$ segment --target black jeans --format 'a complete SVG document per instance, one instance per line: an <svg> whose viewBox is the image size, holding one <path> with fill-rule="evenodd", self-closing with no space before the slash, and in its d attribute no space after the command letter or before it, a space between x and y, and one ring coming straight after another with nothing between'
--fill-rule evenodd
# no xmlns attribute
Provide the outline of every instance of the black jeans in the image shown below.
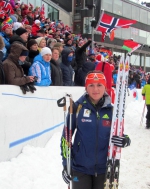
<svg viewBox="0 0 150 189"><path fill-rule="evenodd" d="M104 184L105 174L97 175L97 177L96 177L93 175L87 175L83 173L79 172L73 170L72 173L72 189L104 189Z"/></svg>
<svg viewBox="0 0 150 189"><path fill-rule="evenodd" d="M150 105L147 105L147 111L146 118L149 122L150 120Z"/></svg>

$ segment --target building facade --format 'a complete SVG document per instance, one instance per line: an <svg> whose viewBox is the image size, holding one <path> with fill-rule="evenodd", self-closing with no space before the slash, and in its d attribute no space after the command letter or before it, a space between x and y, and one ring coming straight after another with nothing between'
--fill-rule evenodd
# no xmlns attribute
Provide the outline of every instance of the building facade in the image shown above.
<svg viewBox="0 0 150 189"><path fill-rule="evenodd" d="M138 67L141 66L148 71L150 71L150 24L149 26L150 20L150 9L147 7L143 6L135 1L131 0L101 0L100 6L100 10L99 11L102 9L108 14L118 18L130 19L137 20L137 23L133 25L130 28L126 29L119 29L115 30L115 37L114 41L110 41L109 36L106 36L105 42L103 43L100 42L101 37L101 33L97 32L94 32L94 41L101 45L111 49L112 50L114 54L119 55L125 56L126 52L121 48L125 39L129 39L133 38L133 40L141 44L141 47L135 52L133 54L130 58L130 63ZM83 14L78 10L80 9L84 9L85 7L86 0L74 0L74 22L73 20L74 26L74 32L83 34L83 36L91 38L91 31L92 33L91 25L92 15L89 9L84 11L88 12Z"/></svg>

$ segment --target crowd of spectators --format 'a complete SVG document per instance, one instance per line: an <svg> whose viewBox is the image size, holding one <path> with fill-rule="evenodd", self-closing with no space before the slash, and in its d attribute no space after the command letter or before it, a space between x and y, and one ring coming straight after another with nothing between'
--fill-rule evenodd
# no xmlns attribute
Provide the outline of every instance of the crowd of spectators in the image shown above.
<svg viewBox="0 0 150 189"><path fill-rule="evenodd" d="M34 92L36 89L33 85L40 86L84 86L85 82L85 77L88 72L94 70L100 62L105 60L113 66L112 72L114 79L114 87L117 76L118 62L120 58L112 54L109 50L105 51L102 47L93 42L95 47L92 50L92 43L91 39L82 38L80 34L77 35L73 34L70 27L66 25L60 20L55 21L44 17L44 6L34 8L31 4L29 5L22 4L5 1L0 1L0 6L3 8L0 12L0 22L1 26L0 37L0 84L19 85L24 94L28 91ZM129 79L129 85L135 80L139 89L141 78L137 79L138 72L131 68Z"/></svg>

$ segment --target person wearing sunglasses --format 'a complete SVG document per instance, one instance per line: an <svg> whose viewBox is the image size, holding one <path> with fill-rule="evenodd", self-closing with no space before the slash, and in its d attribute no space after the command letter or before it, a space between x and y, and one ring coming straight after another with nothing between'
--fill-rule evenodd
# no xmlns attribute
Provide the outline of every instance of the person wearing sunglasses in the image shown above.
<svg viewBox="0 0 150 189"><path fill-rule="evenodd" d="M62 176L65 182L72 185L72 189L104 189L104 183L106 167L108 150L110 135L113 108L111 104L111 100L109 96L106 91L106 79L103 73L99 71L95 70L88 73L85 79L85 87L86 93L82 96L73 104L72 125L72 134L74 134L74 141L72 141L71 164L71 175L68 175L66 166L67 162L64 155L65 147L65 131L63 131L61 141L62 159L63 167ZM113 140L111 139L115 146L124 147L130 145L131 140L125 134L123 137L119 137L119 144L116 138L119 136L112 136ZM69 128L70 121L69 114L67 120L67 127Z"/></svg>

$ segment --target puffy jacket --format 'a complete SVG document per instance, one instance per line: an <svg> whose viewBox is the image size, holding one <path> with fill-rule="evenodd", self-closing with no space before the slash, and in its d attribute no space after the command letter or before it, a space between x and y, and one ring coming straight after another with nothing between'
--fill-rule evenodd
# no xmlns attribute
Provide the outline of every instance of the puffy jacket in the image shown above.
<svg viewBox="0 0 150 189"><path fill-rule="evenodd" d="M33 24L31 33L33 36L37 36L37 32L40 28L38 25L34 24Z"/></svg>
<svg viewBox="0 0 150 189"><path fill-rule="evenodd" d="M4 32L0 32L0 36L2 36L5 46L5 48L4 46L2 50L3 54L3 59L4 61L7 57L10 49L10 41L9 43L10 39Z"/></svg>
<svg viewBox="0 0 150 189"><path fill-rule="evenodd" d="M73 86L73 80L72 82L73 76L73 69L71 65L71 62L68 62L67 57L68 59L68 55L73 51L67 48L63 50L62 53L62 63L60 65L62 71L63 79L63 85L66 86Z"/></svg>
<svg viewBox="0 0 150 189"><path fill-rule="evenodd" d="M87 95L82 96L75 104L77 108L79 104L83 105L79 112L77 119L76 116L76 112L73 112L72 117L72 135L77 127L77 129L72 147L72 169L81 172L85 174L92 175L105 173L106 169L106 166L108 150L109 141L111 125L112 115L112 107L110 98L106 93L104 97L105 101L102 107L97 108L88 101ZM64 151L63 144L62 142L62 148L63 163L64 167L66 164L66 160L63 155L64 155ZM67 126L69 126L69 116L68 114ZM63 143L64 139L64 133L63 131L62 141Z"/></svg>
<svg viewBox="0 0 150 189"><path fill-rule="evenodd" d="M36 83L35 81L35 85L40 86L49 86L51 83L50 65L50 62L48 62L44 61L41 55L39 55L41 54L37 55L34 59L33 63L29 69L29 74L27 75L32 76L36 76L38 79Z"/></svg>
<svg viewBox="0 0 150 189"><path fill-rule="evenodd" d="M146 105L150 105L150 84L146 84L143 88L142 91L142 95L146 96L145 97L145 99Z"/></svg>
<svg viewBox="0 0 150 189"><path fill-rule="evenodd" d="M4 72L5 74L6 84L15 85L19 86L22 85L23 85L30 82L30 78L25 76L23 71L22 66L20 66L18 62L20 55L22 51L23 50L27 50L27 48L22 45L18 43L14 43L13 45L12 43L11 51L7 58L3 63Z"/></svg>

